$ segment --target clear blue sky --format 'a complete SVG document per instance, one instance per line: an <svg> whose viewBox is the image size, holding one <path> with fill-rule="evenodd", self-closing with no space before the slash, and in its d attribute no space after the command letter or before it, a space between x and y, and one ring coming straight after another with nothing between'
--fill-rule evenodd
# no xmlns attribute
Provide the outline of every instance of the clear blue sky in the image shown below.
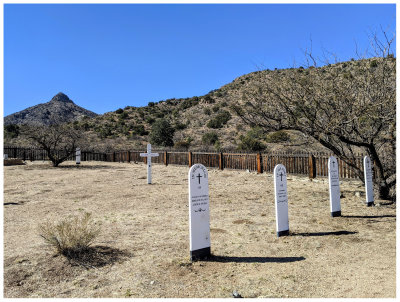
<svg viewBox="0 0 400 302"><path fill-rule="evenodd" d="M308 46L312 37L314 53L320 54L322 48L335 52L342 61L355 57L355 40L359 48L366 49L368 42L367 33L382 26L394 33L396 13L394 4L355 4L313 5L309 4L195 5L150 4L146 5L133 4L117 5L5 4L4 9L4 116L50 100L58 91L67 94L76 104L100 114L128 106L142 106L170 98L181 98L203 95L230 82L239 76L257 70L262 66L270 69L292 67L294 60L299 64L303 58L302 50Z"/></svg>

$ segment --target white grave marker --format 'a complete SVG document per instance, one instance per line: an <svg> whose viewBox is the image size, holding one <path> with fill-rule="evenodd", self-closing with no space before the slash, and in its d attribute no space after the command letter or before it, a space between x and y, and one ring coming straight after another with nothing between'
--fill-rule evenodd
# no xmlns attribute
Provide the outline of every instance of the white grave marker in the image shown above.
<svg viewBox="0 0 400 302"><path fill-rule="evenodd" d="M365 184L366 196L366 200L367 206L372 206L374 203L374 194L373 183L372 179L373 179L371 159L367 156L365 156L364 159L364 174Z"/></svg>
<svg viewBox="0 0 400 302"><path fill-rule="evenodd" d="M76 164L80 164L81 158L81 151L79 147L77 148L76 149Z"/></svg>
<svg viewBox="0 0 400 302"><path fill-rule="evenodd" d="M188 174L189 186L189 218L190 240L190 257L192 261L208 257L211 254L210 249L210 226L209 203L208 173L206 167L201 164L195 164L190 169Z"/></svg>
<svg viewBox="0 0 400 302"><path fill-rule="evenodd" d="M330 156L328 162L328 174L329 184L330 204L331 217L336 217L341 216L340 192L339 180L338 163L335 157L334 156Z"/></svg>
<svg viewBox="0 0 400 302"><path fill-rule="evenodd" d="M276 225L277 233L278 237L282 236L289 235L289 228L288 205L287 184L286 169L282 164L278 164L274 169L275 198Z"/></svg>
<svg viewBox="0 0 400 302"><path fill-rule="evenodd" d="M151 144L147 144L147 153L140 153L140 156L143 157L147 157L147 183L150 184L151 184L151 157L156 157L160 155L157 153L151 153Z"/></svg>

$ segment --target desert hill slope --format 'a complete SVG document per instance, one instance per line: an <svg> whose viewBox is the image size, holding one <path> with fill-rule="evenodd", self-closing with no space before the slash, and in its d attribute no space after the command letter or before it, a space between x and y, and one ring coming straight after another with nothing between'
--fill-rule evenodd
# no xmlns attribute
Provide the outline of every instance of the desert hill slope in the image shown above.
<svg viewBox="0 0 400 302"><path fill-rule="evenodd" d="M296 131L280 131L273 133L268 133L257 127L251 127L243 122L240 117L235 114L232 106L245 106L245 96L249 91L253 90L266 78L278 73L293 77L311 74L315 71L314 67L305 68L301 66L297 68L293 68L256 71L239 77L229 83L202 96L195 96L188 98L162 100L158 102L149 102L147 106L139 107L129 106L91 118L91 115L86 113L81 119L75 119L72 123L73 127L82 131L86 137L86 141L91 148L104 151L114 150L143 149L146 143L150 141L149 135L153 124L160 119L166 119L175 130L173 139L174 143L174 149L208 150L255 151L317 152L329 151L315 141ZM328 79L331 74L339 72L345 77L361 77L368 76L380 62L380 58L369 58L371 59L354 60L327 65L320 67ZM18 144L19 137L5 142ZM11 120L7 116L5 121L8 125ZM391 57L387 60L393 60L395 65L395 58ZM49 103L61 103L53 100ZM67 106L70 102L61 102ZM27 109L36 108L42 104ZM13 121L19 121L14 117Z"/></svg>

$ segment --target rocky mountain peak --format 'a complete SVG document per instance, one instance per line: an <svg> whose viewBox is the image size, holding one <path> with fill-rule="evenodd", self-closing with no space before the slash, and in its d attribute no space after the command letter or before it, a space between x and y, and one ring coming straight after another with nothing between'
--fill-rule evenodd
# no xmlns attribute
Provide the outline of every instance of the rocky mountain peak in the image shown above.
<svg viewBox="0 0 400 302"><path fill-rule="evenodd" d="M22 125L20 124L35 125L46 125L66 123L78 120L85 116L89 117L89 118L97 116L97 114L75 104L68 96L61 92L52 98L49 102L43 103L27 108L26 109L4 117L4 125L13 124Z"/></svg>
<svg viewBox="0 0 400 302"><path fill-rule="evenodd" d="M50 102L58 102L69 103L73 103L73 101L69 99L69 97L63 93L61 92L60 92L52 98Z"/></svg>

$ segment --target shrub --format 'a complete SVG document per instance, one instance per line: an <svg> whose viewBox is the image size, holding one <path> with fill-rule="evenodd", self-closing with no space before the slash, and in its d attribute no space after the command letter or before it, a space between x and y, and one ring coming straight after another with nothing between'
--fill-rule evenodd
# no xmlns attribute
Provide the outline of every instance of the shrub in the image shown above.
<svg viewBox="0 0 400 302"><path fill-rule="evenodd" d="M204 102L207 103L212 104L210 103L215 103L215 101L210 95L206 95L204 98Z"/></svg>
<svg viewBox="0 0 400 302"><path fill-rule="evenodd" d="M153 116L150 116L146 117L145 121L149 124L151 125L152 124L155 122L155 118L151 117Z"/></svg>
<svg viewBox="0 0 400 302"><path fill-rule="evenodd" d="M202 142L207 145L213 145L217 142L219 138L218 139L218 134L216 132L212 131L212 132L205 133L202 137Z"/></svg>
<svg viewBox="0 0 400 302"><path fill-rule="evenodd" d="M276 143L285 142L290 140L290 136L284 131L280 130L282 131L279 131L272 133L267 136L266 141L269 143Z"/></svg>
<svg viewBox="0 0 400 302"><path fill-rule="evenodd" d="M115 113L120 114L123 112L123 109L120 108L116 110Z"/></svg>
<svg viewBox="0 0 400 302"><path fill-rule="evenodd" d="M378 64L377 60L372 60L370 63L370 67L373 68L377 67L378 65Z"/></svg>
<svg viewBox="0 0 400 302"><path fill-rule="evenodd" d="M124 119L125 119L130 115L126 112L122 112L119 116L119 119L123 120Z"/></svg>
<svg viewBox="0 0 400 302"><path fill-rule="evenodd" d="M153 123L150 135L150 143L156 145L161 146L165 146L165 147L174 145L173 138L175 130L167 120L163 119L159 119Z"/></svg>
<svg viewBox="0 0 400 302"><path fill-rule="evenodd" d="M83 217L77 217L67 218L57 223L51 222L49 221L39 225L39 234L47 243L55 248L58 253L70 258L75 258L81 253L87 251L91 244L100 232L100 228L94 225L91 219L91 213L85 213Z"/></svg>
<svg viewBox="0 0 400 302"><path fill-rule="evenodd" d="M208 121L207 126L207 127L215 129L222 128L231 118L231 114L227 111L221 110L221 112L217 114L214 118Z"/></svg>
<svg viewBox="0 0 400 302"><path fill-rule="evenodd" d="M203 114L210 115L211 115L211 109L207 107L205 108L204 108L203 112L205 113Z"/></svg>
<svg viewBox="0 0 400 302"><path fill-rule="evenodd" d="M175 129L178 130L183 130L187 128L187 125L183 123L182 123L179 121L177 121L174 126Z"/></svg>
<svg viewBox="0 0 400 302"><path fill-rule="evenodd" d="M266 149L266 147L261 141L256 138L246 135L247 136L242 135L239 137L240 141L238 148L239 150L248 151L262 151Z"/></svg>
<svg viewBox="0 0 400 302"><path fill-rule="evenodd" d="M217 112L220 110L220 106L219 105L215 105L212 107L212 111L216 113Z"/></svg>
<svg viewBox="0 0 400 302"><path fill-rule="evenodd" d="M18 125L14 124L12 124L4 126L4 136L6 137L13 138L18 137L18 136L20 133L20 127Z"/></svg>

